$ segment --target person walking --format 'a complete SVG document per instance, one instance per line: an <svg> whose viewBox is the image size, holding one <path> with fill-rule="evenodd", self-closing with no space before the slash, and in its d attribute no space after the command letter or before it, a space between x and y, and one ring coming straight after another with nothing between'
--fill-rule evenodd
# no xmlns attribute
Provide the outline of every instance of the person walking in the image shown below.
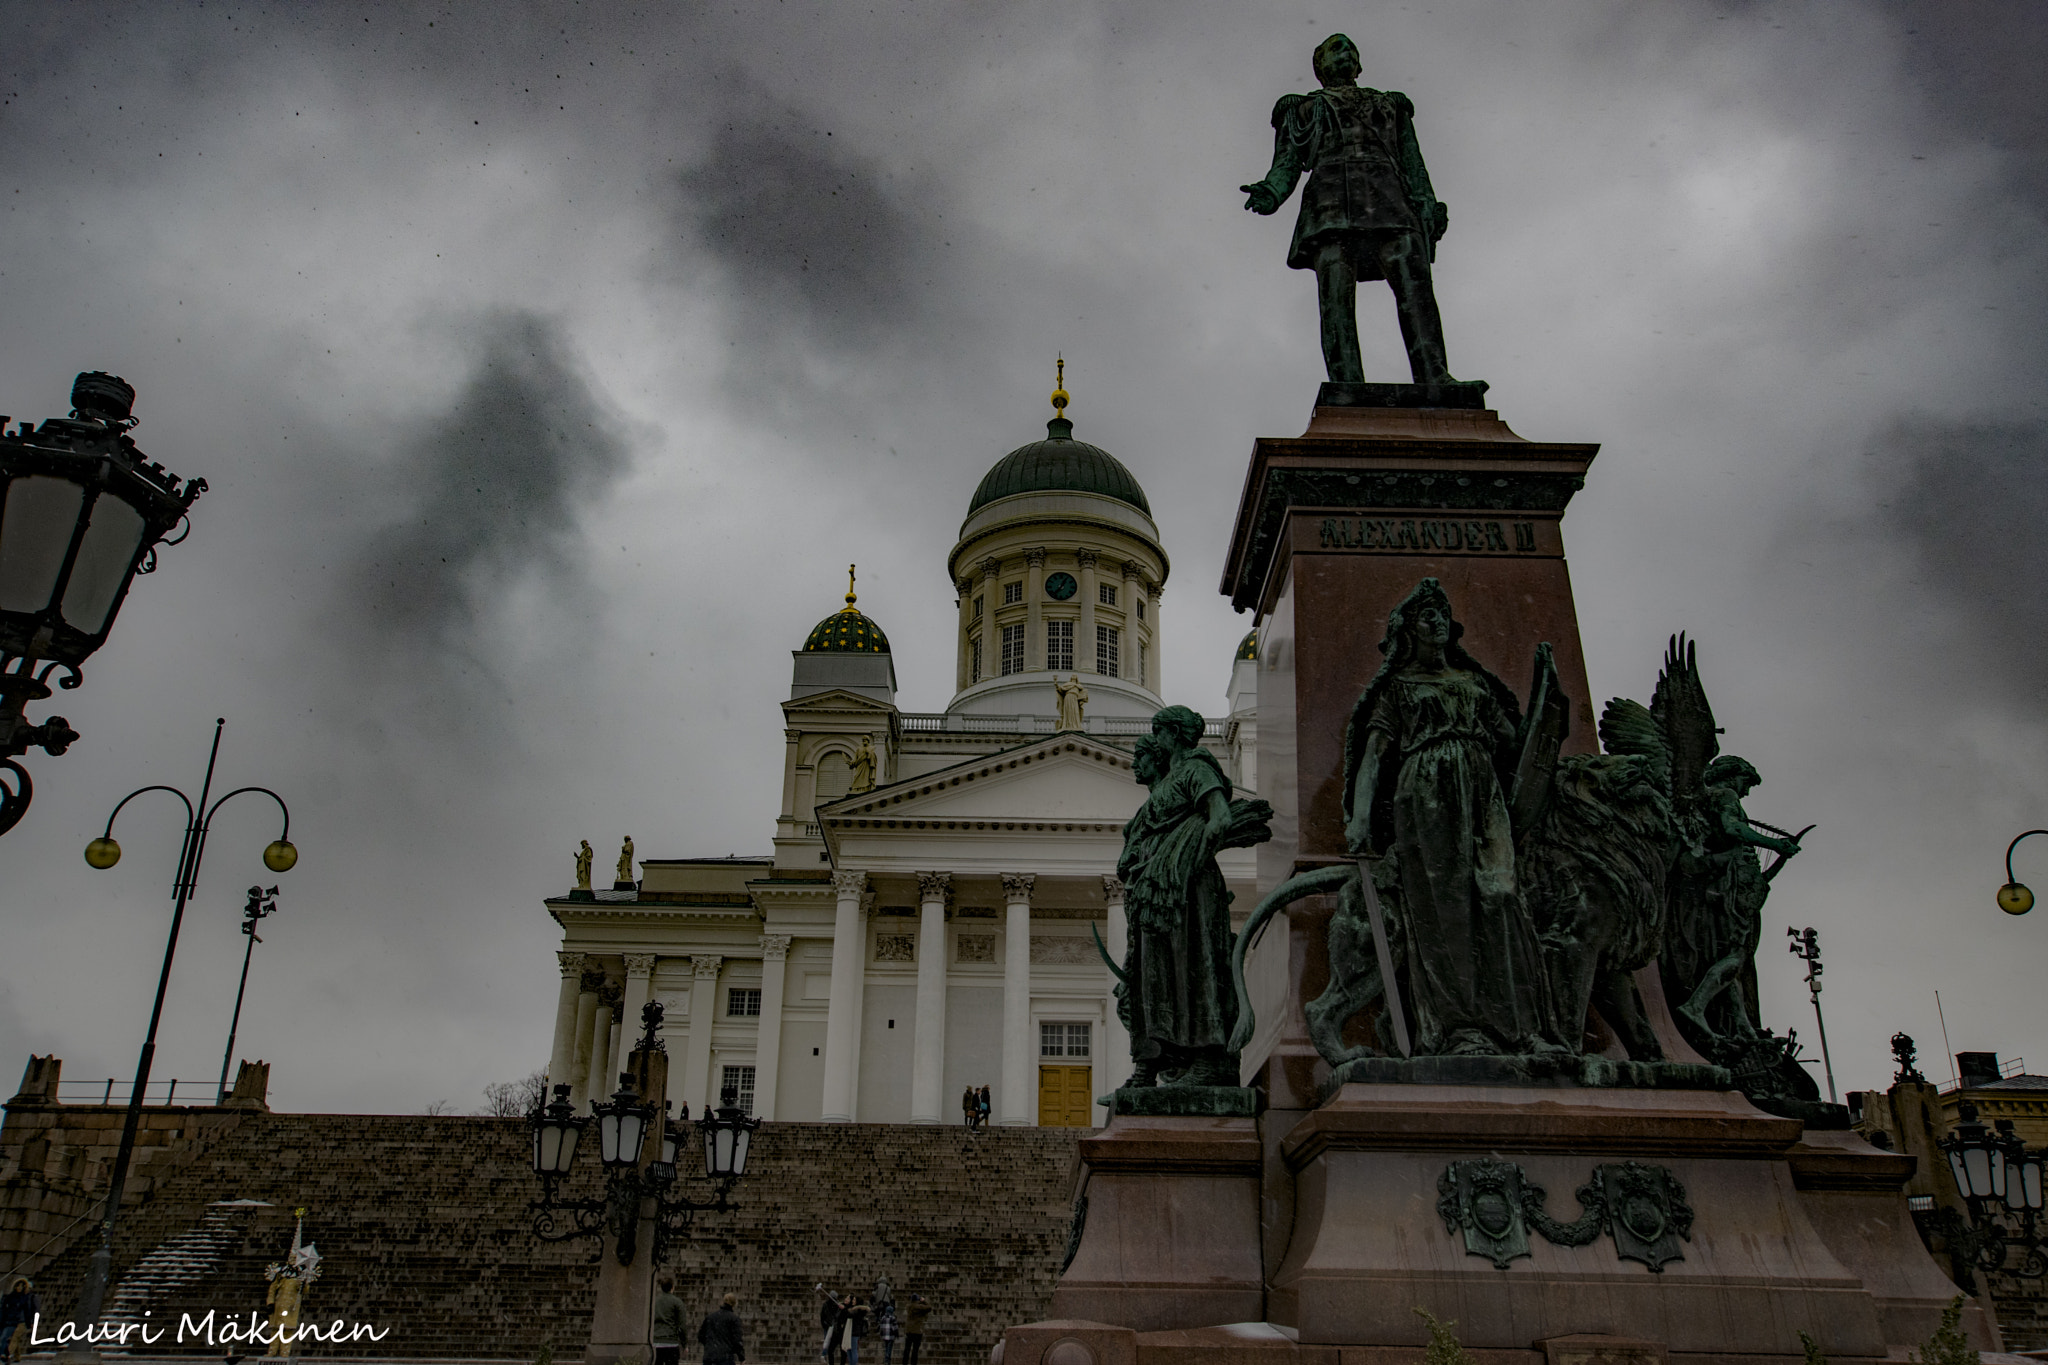
<svg viewBox="0 0 2048 1365"><path fill-rule="evenodd" d="M653 1365L679 1365L684 1333L684 1306L680 1298L673 1293L674 1274L664 1270L656 1278L657 1292L653 1301L650 1343L653 1349Z"/></svg>
<svg viewBox="0 0 2048 1365"><path fill-rule="evenodd" d="M707 1316L700 1327L697 1338L701 1348L703 1365L737 1365L745 1360L742 1325L735 1310L736 1294L727 1291L722 1297L720 1306Z"/></svg>
<svg viewBox="0 0 2048 1365"><path fill-rule="evenodd" d="M963 1123L971 1131L975 1128L978 1114L978 1099L974 1086L970 1085L964 1088L962 1100Z"/></svg>
<svg viewBox="0 0 2048 1365"><path fill-rule="evenodd" d="M893 1303L886 1303L879 1300L875 1315L875 1330L883 1352L883 1365L893 1365L893 1351L898 1335L898 1322Z"/></svg>
<svg viewBox="0 0 2048 1365"><path fill-rule="evenodd" d="M904 1323L904 1360L901 1365L920 1365L920 1357L926 1322L930 1311L930 1303L920 1294L911 1294L907 1302Z"/></svg>
<svg viewBox="0 0 2048 1365"><path fill-rule="evenodd" d="M979 1126L984 1129L990 1124L992 1110L990 1086L984 1084L980 1090L977 1102Z"/></svg>

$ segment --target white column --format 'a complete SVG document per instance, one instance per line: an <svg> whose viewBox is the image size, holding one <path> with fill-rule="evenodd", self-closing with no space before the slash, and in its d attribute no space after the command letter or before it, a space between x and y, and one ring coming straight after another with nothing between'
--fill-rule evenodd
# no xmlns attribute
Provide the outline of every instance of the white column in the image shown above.
<svg viewBox="0 0 2048 1365"><path fill-rule="evenodd" d="M1122 567L1123 581L1122 607L1124 614L1124 625L1118 670L1121 678L1134 681L1141 686L1148 686L1147 680L1138 669L1138 646L1141 639L1137 614L1138 604L1143 598L1143 567L1135 561L1125 561Z"/></svg>
<svg viewBox="0 0 2048 1365"><path fill-rule="evenodd" d="M1080 571L1079 612L1075 652L1075 672L1093 672L1095 661L1095 634L1098 591L1096 568L1099 556L1095 550L1083 548L1076 552Z"/></svg>
<svg viewBox="0 0 2048 1365"><path fill-rule="evenodd" d="M1102 1054L1103 1073L1107 1090L1119 1089L1130 1077L1133 1067L1129 1035L1119 1015L1115 993L1116 980L1112 975L1110 979ZM1121 967L1128 958L1128 933L1124 883L1117 876L1105 875L1102 880L1107 908L1107 930L1105 944L1111 956Z"/></svg>
<svg viewBox="0 0 2048 1365"><path fill-rule="evenodd" d="M626 973L624 996L620 1011L620 1032L615 1071L624 1071L643 1031L642 1016L645 1006L651 998L651 975L657 960L654 954L629 954L622 955Z"/></svg>
<svg viewBox="0 0 2048 1365"><path fill-rule="evenodd" d="M577 998L575 1043L570 1065L571 1090L570 1101L580 1109L590 1097L588 1082L598 998L597 991L602 982L602 976L587 969L580 978Z"/></svg>
<svg viewBox="0 0 2048 1365"><path fill-rule="evenodd" d="M1036 1085L1031 1062L1037 1049L1030 1028L1030 897L1036 876L1029 874L1001 874L1006 901L1006 916L1001 1083L994 1099L995 1121L1005 1125L1030 1125L1036 1121Z"/></svg>
<svg viewBox="0 0 2048 1365"><path fill-rule="evenodd" d="M585 1080L585 1094L593 1099L609 1096L617 1084L616 1074L611 1071L611 1041L614 1005L609 993L609 982L599 987L597 1007L594 1014L589 1068Z"/></svg>
<svg viewBox="0 0 2048 1365"><path fill-rule="evenodd" d="M620 1045L623 1028L619 1019L614 1018L607 1041L607 1064L605 1073L609 1084L615 1086L617 1077L624 1069Z"/></svg>
<svg viewBox="0 0 2048 1365"><path fill-rule="evenodd" d="M710 1073L712 1037L716 1015L717 984L723 960L721 955L700 954L692 957L693 979L684 1081L680 1099L689 1105L693 1119L702 1118L714 1098Z"/></svg>
<svg viewBox="0 0 2048 1365"><path fill-rule="evenodd" d="M827 1023L821 1121L848 1123L854 1121L860 1044L860 1010L865 966L863 896L868 874L859 870L836 872L833 881L837 900Z"/></svg>
<svg viewBox="0 0 2048 1365"><path fill-rule="evenodd" d="M972 616L972 602L974 591L974 579L970 576L958 580L960 632L956 650L956 691L964 690L976 680L971 675L971 636L979 630L979 624Z"/></svg>
<svg viewBox="0 0 2048 1365"><path fill-rule="evenodd" d="M763 967L761 1011L757 1036L754 1116L766 1120L775 1119L787 958L792 936L772 933L762 936Z"/></svg>
<svg viewBox="0 0 2048 1365"><path fill-rule="evenodd" d="M1047 668L1047 654L1042 611L1044 568L1046 552L1042 546L1025 550L1027 570L1025 585L1026 627L1025 667L1027 671L1038 671Z"/></svg>
<svg viewBox="0 0 2048 1365"><path fill-rule="evenodd" d="M573 1085L572 1072L580 980L585 964L585 954L563 951L557 953L561 979L548 1074L550 1088L547 1100L553 1100L552 1087L558 1084Z"/></svg>
<svg viewBox="0 0 2048 1365"><path fill-rule="evenodd" d="M1000 634L995 620L1000 603L998 576L1000 572L1000 561L990 557L980 562L984 603L984 613L981 624L981 632L983 643L982 680L1000 676Z"/></svg>
<svg viewBox="0 0 2048 1365"><path fill-rule="evenodd" d="M922 916L917 951L917 987L914 1024L911 1123L938 1124L945 1120L943 1086L947 976L945 945L945 923L952 876L951 872L918 872Z"/></svg>

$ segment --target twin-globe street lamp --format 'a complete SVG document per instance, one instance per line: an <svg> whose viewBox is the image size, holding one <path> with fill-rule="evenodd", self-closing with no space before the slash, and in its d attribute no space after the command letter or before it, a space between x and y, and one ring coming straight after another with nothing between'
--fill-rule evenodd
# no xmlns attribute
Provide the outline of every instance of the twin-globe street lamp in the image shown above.
<svg viewBox="0 0 2048 1365"><path fill-rule="evenodd" d="M196 885L213 817L223 805L237 796L253 792L269 796L278 806L283 818L282 832L262 853L263 864L274 873L288 872L297 862L297 851L289 841L289 811L282 798L266 787L241 787L215 800L210 795L224 722L217 720L205 776L197 802L177 788L159 784L142 787L122 799L110 814L103 833L89 843L83 854L87 863L98 870L113 867L123 852L113 837L113 823L128 802L150 791L168 791L184 803L188 816L174 888L175 906L146 1037L140 1055L107 1193L99 1247L93 1253L73 1321L82 1330L98 1322L110 1280L113 1234L135 1144L170 973L187 902ZM93 1359L89 1336L83 1345L66 1351L70 1360Z"/></svg>
<svg viewBox="0 0 2048 1365"><path fill-rule="evenodd" d="M592 1238L613 1234L616 1259L622 1267L634 1263L643 1198L654 1200L653 1264L663 1263L671 1237L685 1235L694 1212L732 1210L728 1196L734 1183L745 1174L752 1136L763 1120L748 1117L738 1105L736 1089L725 1087L718 1109L697 1122L707 1178L719 1182L714 1200L695 1201L674 1192L679 1152L689 1140L688 1125L662 1115L655 1153L642 1165L649 1129L656 1121L656 1109L639 1097L632 1072L624 1072L610 1102L593 1103L590 1116L578 1115L567 1099L571 1086L556 1085L552 1104L537 1104L529 1116L533 1143L533 1168L542 1185L542 1197L532 1203L534 1237L547 1243ZM597 1124L600 1160L607 1175L604 1198L571 1200L557 1198L558 1186L571 1172L582 1133L593 1121ZM644 1029L639 1051L657 1050L663 1006L650 1000L643 1010ZM567 1227L557 1220L567 1214Z"/></svg>
<svg viewBox="0 0 2048 1365"><path fill-rule="evenodd" d="M0 775L0 835L19 823L33 798L33 782L17 759L35 746L57 756L79 737L59 715L31 726L23 716L26 705L52 696L50 681L69 691L82 682L80 664L103 644L133 578L156 568L156 548L177 528L207 484L200 478L183 483L141 453L126 434L135 424L132 387L109 373L78 374L71 393L72 415L7 430L8 418L0 415Z"/></svg>

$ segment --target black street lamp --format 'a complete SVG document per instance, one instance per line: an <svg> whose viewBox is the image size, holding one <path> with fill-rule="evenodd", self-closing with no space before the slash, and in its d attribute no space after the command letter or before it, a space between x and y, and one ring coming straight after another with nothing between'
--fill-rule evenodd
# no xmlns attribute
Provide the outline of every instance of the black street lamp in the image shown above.
<svg viewBox="0 0 2048 1365"><path fill-rule="evenodd" d="M2016 916L2028 913L2034 905L2034 896L2030 889L2015 878L2012 866L2013 853L2019 842L2033 835L2048 834L2048 830L2035 829L2026 831L2014 838L2009 845L2005 859L2007 880L1998 890L1996 899L2000 908L2008 914Z"/></svg>
<svg viewBox="0 0 2048 1365"><path fill-rule="evenodd" d="M542 1197L528 1206L534 1211L533 1236L548 1243L593 1238L613 1234L616 1260L623 1266L634 1263L643 1200L653 1200L654 1238L651 1256L657 1266L666 1259L671 1237L686 1236L693 1214L704 1211L731 1212L730 1190L744 1173L752 1135L762 1122L738 1109L736 1089L724 1089L721 1107L697 1123L705 1155L705 1177L718 1182L714 1199L699 1202L671 1191L678 1177L677 1156L688 1139L687 1126L662 1115L655 1153L643 1166L641 1158L656 1110L638 1094L632 1072L624 1072L610 1101L593 1104L591 1117L578 1117L568 1101L569 1085L554 1086L555 1100L532 1110L533 1168L542 1185ZM559 1199L559 1184L569 1174L583 1129L593 1121L597 1124L600 1159L607 1173L603 1198ZM663 1048L657 1036L664 1012L659 1001L649 1001L642 1013L644 1028L638 1051L649 1052Z"/></svg>
<svg viewBox="0 0 2048 1365"><path fill-rule="evenodd" d="M19 822L33 798L33 781L16 759L33 747L58 756L79 736L60 715L31 726L23 715L27 704L51 697L50 679L68 691L82 682L81 664L103 644L135 575L154 572L158 544L178 544L185 535L166 541L207 485L202 478L183 483L141 453L129 438L134 390L117 376L92 371L77 376L71 393L72 415L7 430L8 418L0 415L0 769L12 776L12 785L0 780L0 835Z"/></svg>
<svg viewBox="0 0 2048 1365"><path fill-rule="evenodd" d="M196 803L177 788L159 784L140 788L123 798L111 812L103 833L86 847L84 858L93 868L108 869L120 860L122 850L112 836L114 822L123 808L136 797L152 791L167 791L184 802L188 817L174 890L175 906L151 1014L108 1187L100 1245L93 1254L73 1321L82 1329L97 1323L109 1283L114 1229L133 1152L156 1043L156 1036L186 905L198 879L212 818L227 801L251 791L267 795L279 805L284 821L282 833L261 854L266 867L279 874L294 867L298 853L289 840L289 811L281 797L264 787L241 787L208 804L225 719L218 719L199 798ZM95 1353L67 1352L74 1360Z"/></svg>

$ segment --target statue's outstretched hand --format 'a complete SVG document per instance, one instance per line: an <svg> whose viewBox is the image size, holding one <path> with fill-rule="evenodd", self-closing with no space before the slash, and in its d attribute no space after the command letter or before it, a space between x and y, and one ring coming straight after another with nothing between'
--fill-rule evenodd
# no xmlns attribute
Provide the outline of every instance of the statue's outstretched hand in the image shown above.
<svg viewBox="0 0 2048 1365"><path fill-rule="evenodd" d="M1240 186L1240 190L1248 195L1247 209L1262 215L1270 215L1276 212L1280 206L1281 199L1265 181Z"/></svg>

